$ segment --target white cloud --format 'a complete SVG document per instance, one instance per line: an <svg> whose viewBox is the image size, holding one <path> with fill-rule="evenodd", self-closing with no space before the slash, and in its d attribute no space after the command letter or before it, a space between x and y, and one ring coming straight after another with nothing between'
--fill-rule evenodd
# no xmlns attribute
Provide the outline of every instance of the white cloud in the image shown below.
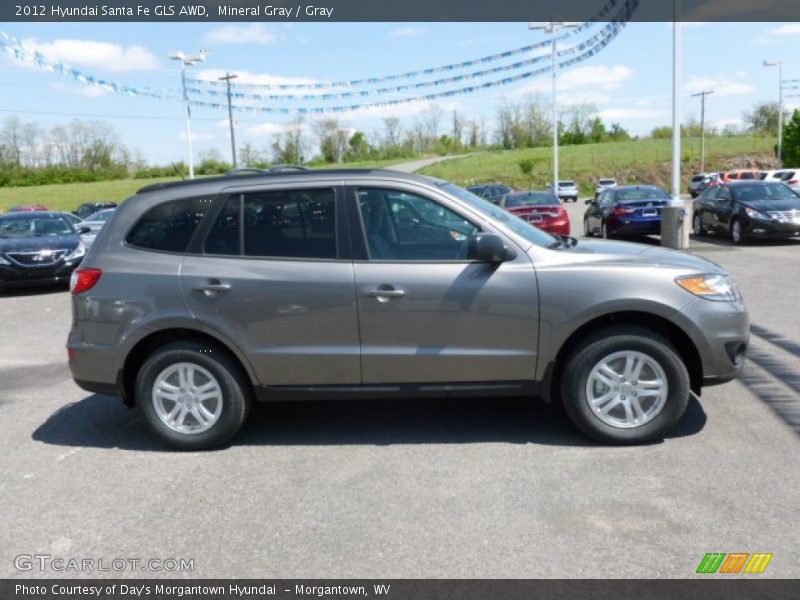
<svg viewBox="0 0 800 600"><path fill-rule="evenodd" d="M93 98L105 96L110 93L107 89L96 86L86 85L68 85L61 83L52 85L52 88L61 92L66 93L87 98Z"/></svg>
<svg viewBox="0 0 800 600"><path fill-rule="evenodd" d="M143 71L156 69L159 65L159 59L145 47L139 46L124 46L113 43L88 40L66 39L57 39L50 42L39 42L34 38L29 38L23 41L23 45L31 50L40 52L49 59L63 61L74 66L89 67L121 72L126 71Z"/></svg>
<svg viewBox="0 0 800 600"><path fill-rule="evenodd" d="M779 36L787 36L800 35L800 23L788 23L769 30L769 34Z"/></svg>
<svg viewBox="0 0 800 600"><path fill-rule="evenodd" d="M415 26L407 26L401 28L392 30L387 32L386 36L390 38L400 38L417 37L425 34L426 30L423 28Z"/></svg>
<svg viewBox="0 0 800 600"><path fill-rule="evenodd" d="M318 80L306 77L295 77L275 75L265 73L259 74L254 73L244 70L234 70L230 73L237 75L237 78L234 83L241 84L274 85L286 84L291 85L307 84L318 83ZM222 69L204 69L193 72L194 78L205 80L211 80L216 81L222 76L226 75L226 71ZM309 93L315 93L322 92L322 90L310 90Z"/></svg>
<svg viewBox="0 0 800 600"><path fill-rule="evenodd" d="M748 83L732 81L728 78L724 76L718 77L704 77L692 76L687 83L682 86L682 90L686 93L691 94L712 90L714 91L713 96L718 97L745 95L751 94L759 90L756 86Z"/></svg>
<svg viewBox="0 0 800 600"><path fill-rule="evenodd" d="M288 126L285 124L266 122L248 126L243 130L245 134L251 137L271 137L276 134L284 132Z"/></svg>
<svg viewBox="0 0 800 600"><path fill-rule="evenodd" d="M279 35L261 23L251 23L246 25L225 25L216 29L211 30L205 34L205 39L208 43L215 44L249 44L268 45L276 43L279 39Z"/></svg>
<svg viewBox="0 0 800 600"><path fill-rule="evenodd" d="M591 92L573 93L563 97L559 97L559 106L573 106L585 104L593 104L595 105L606 104L612 101L611 96L597 92Z"/></svg>
<svg viewBox="0 0 800 600"><path fill-rule="evenodd" d="M217 138L213 133L211 133L192 131L191 137L193 142L198 142L211 141ZM177 136L177 140L185 142L187 139L186 131L180 131Z"/></svg>
<svg viewBox="0 0 800 600"><path fill-rule="evenodd" d="M612 90L618 88L633 76L633 71L630 67L623 65L610 66L598 65L581 67L562 72L558 78L558 88L560 92L584 88L592 88L596 90ZM551 81L543 79L522 87L514 93L518 95L547 92L551 89Z"/></svg>
<svg viewBox="0 0 800 600"><path fill-rule="evenodd" d="M618 121L627 120L650 119L658 118L667 114L667 111L654 109L630 108L612 108L599 111L601 118L605 121Z"/></svg>

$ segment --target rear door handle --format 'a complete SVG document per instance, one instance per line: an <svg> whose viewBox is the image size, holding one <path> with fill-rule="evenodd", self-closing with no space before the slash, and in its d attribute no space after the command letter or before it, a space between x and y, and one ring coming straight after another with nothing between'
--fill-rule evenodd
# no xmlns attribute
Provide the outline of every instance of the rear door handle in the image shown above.
<svg viewBox="0 0 800 600"><path fill-rule="evenodd" d="M207 296L214 296L222 292L225 292L231 289L231 285L226 283L222 283L218 280L209 280L207 283L199 285L193 288L193 290L203 292Z"/></svg>

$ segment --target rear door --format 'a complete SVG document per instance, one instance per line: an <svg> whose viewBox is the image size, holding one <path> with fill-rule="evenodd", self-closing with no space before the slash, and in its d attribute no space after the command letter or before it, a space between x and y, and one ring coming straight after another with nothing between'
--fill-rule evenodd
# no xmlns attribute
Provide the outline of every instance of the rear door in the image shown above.
<svg viewBox="0 0 800 600"><path fill-rule="evenodd" d="M181 272L182 290L192 311L201 322L231 338L248 357L261 384L274 386L360 383L359 344L352 261L343 204L343 189L335 182L316 182L231 190L218 200L218 214L208 220L206 230L184 261Z"/></svg>
<svg viewBox="0 0 800 600"><path fill-rule="evenodd" d="M467 260L468 236L484 228L476 218L432 190L401 182L366 183L348 187L348 201L353 215L354 252L363 254L354 264L362 350L362 376L364 384L503 382L532 381L535 377L538 331L538 297L535 273L529 257L518 248L514 259L497 266Z"/></svg>

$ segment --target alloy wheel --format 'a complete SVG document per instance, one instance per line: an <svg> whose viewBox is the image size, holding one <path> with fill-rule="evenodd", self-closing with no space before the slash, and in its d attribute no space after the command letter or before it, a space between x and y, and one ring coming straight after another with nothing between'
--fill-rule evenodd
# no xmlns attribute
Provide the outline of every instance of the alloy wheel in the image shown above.
<svg viewBox="0 0 800 600"><path fill-rule="evenodd" d="M165 425L174 431L184 434L198 434L207 431L217 423L222 412L223 402L222 390L219 382L207 369L195 363L182 362L172 364L160 372L154 382L152 390L152 401L156 414Z"/></svg>

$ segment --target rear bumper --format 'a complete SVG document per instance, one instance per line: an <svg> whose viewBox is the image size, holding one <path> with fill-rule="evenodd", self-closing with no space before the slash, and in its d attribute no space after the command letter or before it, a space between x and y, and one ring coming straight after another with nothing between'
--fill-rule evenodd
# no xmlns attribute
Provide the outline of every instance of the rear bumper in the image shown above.
<svg viewBox="0 0 800 600"><path fill-rule="evenodd" d="M653 218L635 218L629 219L621 218L609 219L607 222L608 233L620 235L641 235L660 234L661 228L661 215Z"/></svg>

